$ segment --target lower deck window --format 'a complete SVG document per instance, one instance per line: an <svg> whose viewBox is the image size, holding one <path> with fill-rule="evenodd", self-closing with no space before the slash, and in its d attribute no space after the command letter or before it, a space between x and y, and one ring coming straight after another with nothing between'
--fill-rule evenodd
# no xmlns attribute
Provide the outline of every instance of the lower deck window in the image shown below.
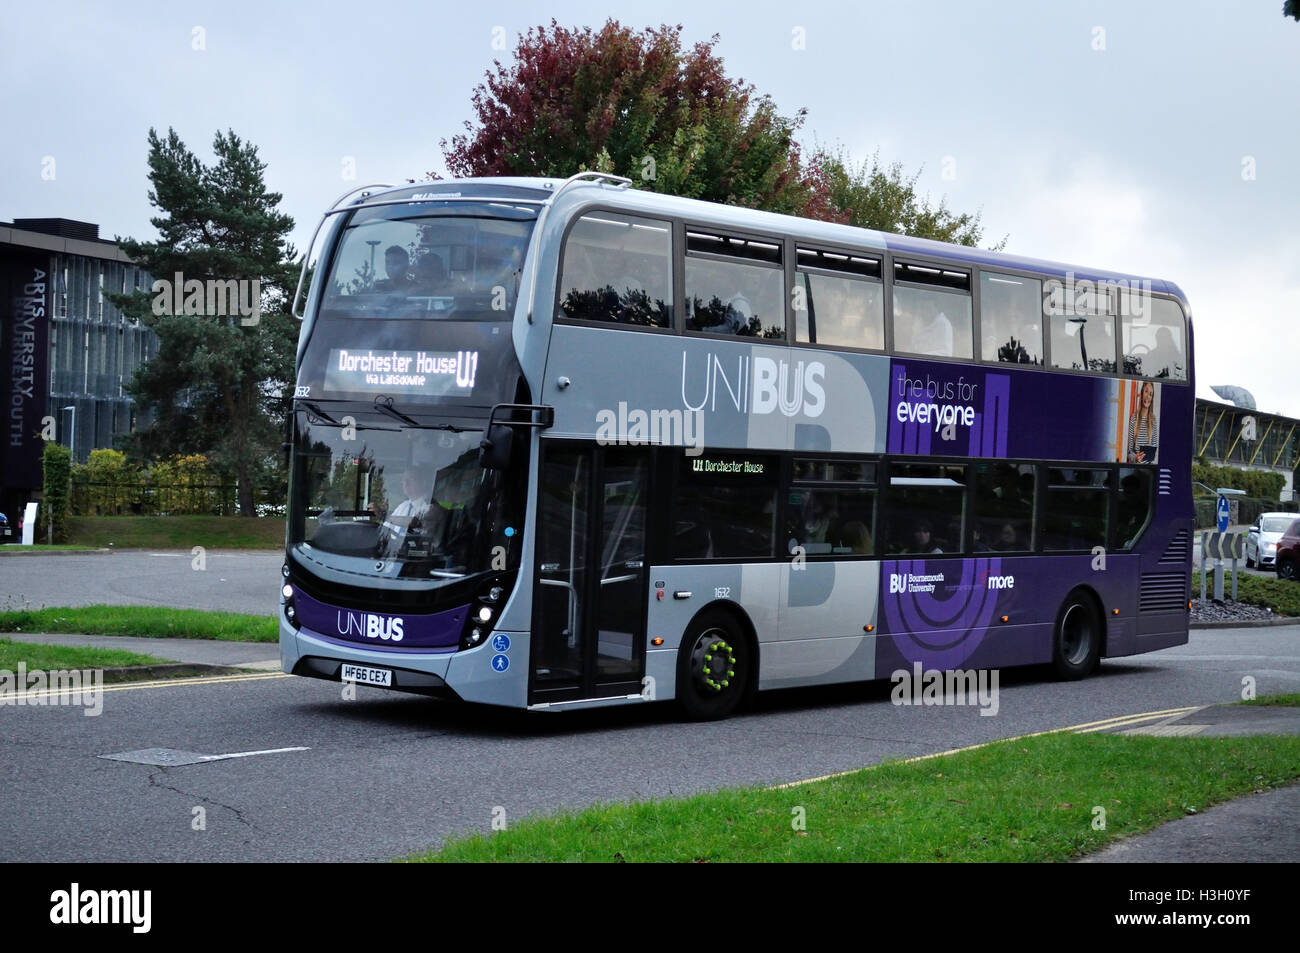
<svg viewBox="0 0 1300 953"><path fill-rule="evenodd" d="M722 454L705 454L697 457L683 456L672 511L672 550L675 559L728 559L768 558L773 555L776 523L778 470L776 458L768 455Z"/></svg>

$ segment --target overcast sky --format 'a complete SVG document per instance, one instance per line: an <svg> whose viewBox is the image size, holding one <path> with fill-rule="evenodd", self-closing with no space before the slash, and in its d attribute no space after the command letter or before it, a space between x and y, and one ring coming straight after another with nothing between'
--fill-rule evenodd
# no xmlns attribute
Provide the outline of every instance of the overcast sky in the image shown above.
<svg viewBox="0 0 1300 953"><path fill-rule="evenodd" d="M271 188L281 191L301 250L322 210L352 184L402 181L445 169L438 141L462 131L472 90L496 58L508 58L517 34L554 16L561 24L598 26L610 15L633 27L681 23L688 43L719 34L726 70L772 95L783 113L808 108L802 141L844 145L857 158L879 153L922 173L919 186L959 211L982 211L988 245L1007 235L1010 252L1173 280L1189 295L1196 324L1198 385L1238 383L1254 392L1261 409L1300 417L1300 24L1281 16L1281 0L1226 2L961 2L816 4L584 3L342 3L320 0L298 7L271 2L4 3L0 25L0 219L59 216L98 223L103 236L154 237L147 198L146 133L171 126L207 161L214 131L230 127L259 146ZM346 160L355 162L356 181L343 179Z"/></svg>

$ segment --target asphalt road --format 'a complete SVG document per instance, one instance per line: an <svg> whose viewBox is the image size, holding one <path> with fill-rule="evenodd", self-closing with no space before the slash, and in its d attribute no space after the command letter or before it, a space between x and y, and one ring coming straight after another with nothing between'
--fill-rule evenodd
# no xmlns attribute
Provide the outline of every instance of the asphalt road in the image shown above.
<svg viewBox="0 0 1300 953"><path fill-rule="evenodd" d="M277 615L282 552L210 550L199 564L190 551L123 551L100 554L0 555L0 610L104 604L119 605L147 605Z"/></svg>
<svg viewBox="0 0 1300 953"><path fill-rule="evenodd" d="M1146 711L1237 700L1244 676L1253 676L1260 692L1300 691L1300 626L1192 632L1190 645L1103 665L1100 675L1079 683L1059 683L1037 669L1002 672L998 715L981 717L977 708L899 707L890 703L888 683L761 695L756 709L721 723L682 723L668 705L542 715L444 704L362 687L355 701L343 701L338 684L274 676L212 683L123 688L105 694L103 714L92 718L76 707L6 707L0 711L0 860L89 861L383 860L435 847L450 835L490 829L495 809L502 808L507 824L530 814L606 800L689 794L728 785L785 782L1009 736ZM292 748L307 748L168 768L105 760L100 756L156 747L213 755ZM197 808L203 808L204 830L194 829Z"/></svg>

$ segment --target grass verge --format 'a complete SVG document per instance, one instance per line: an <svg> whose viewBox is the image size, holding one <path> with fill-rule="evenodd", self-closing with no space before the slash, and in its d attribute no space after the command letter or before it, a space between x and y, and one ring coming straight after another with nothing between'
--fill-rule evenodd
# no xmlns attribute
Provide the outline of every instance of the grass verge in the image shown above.
<svg viewBox="0 0 1300 953"><path fill-rule="evenodd" d="M199 516L106 516L102 517L71 517L68 521L68 539L71 544L99 548L191 549L196 545L211 549L243 549L282 550L285 542L285 519L281 517L254 518Z"/></svg>
<svg viewBox="0 0 1300 953"><path fill-rule="evenodd" d="M113 635L158 638L184 638L244 642L277 642L279 625L274 617L184 609L152 607L95 605L88 607L6 611L0 612L0 632L72 633L94 635Z"/></svg>
<svg viewBox="0 0 1300 953"><path fill-rule="evenodd" d="M146 655L119 650L34 644L13 641L6 638L0 638L0 669L14 671L20 662L25 663L28 670L97 669L168 664L165 660Z"/></svg>
<svg viewBox="0 0 1300 953"><path fill-rule="evenodd" d="M1238 572L1238 601L1271 609L1276 614L1286 616L1300 616L1300 583L1273 578L1257 576ZM1192 580L1193 598L1199 598L1200 588L1200 572L1194 570ZM1231 579L1229 575L1225 580L1225 594L1231 596ZM1207 580L1207 593L1212 595L1213 578Z"/></svg>
<svg viewBox="0 0 1300 953"><path fill-rule="evenodd" d="M888 763L844 776L784 789L731 789L684 799L598 806L549 818L523 820L494 835L478 834L448 843L442 850L408 859L415 861L709 861L1064 861L1224 800L1288 783L1300 776L1300 737L1171 738L1060 733L1006 742L927 761ZM1105 809L1105 830L1093 828L1097 807ZM807 829L794 829L802 812Z"/></svg>
<svg viewBox="0 0 1300 953"><path fill-rule="evenodd" d="M1280 694L1261 696L1255 699L1241 701L1236 704L1251 705L1268 707L1272 706L1281 707L1300 707L1300 693L1285 693Z"/></svg>

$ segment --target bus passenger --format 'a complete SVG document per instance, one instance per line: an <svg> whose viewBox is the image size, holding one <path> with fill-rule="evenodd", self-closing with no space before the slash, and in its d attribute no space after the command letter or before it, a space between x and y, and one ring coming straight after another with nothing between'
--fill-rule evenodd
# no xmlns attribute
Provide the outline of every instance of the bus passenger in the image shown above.
<svg viewBox="0 0 1300 953"><path fill-rule="evenodd" d="M845 523L842 527L840 533L842 545L848 548L850 552L857 554L871 554L871 540L869 531L864 523L856 519Z"/></svg>
<svg viewBox="0 0 1300 953"><path fill-rule="evenodd" d="M409 271L410 263L409 256L406 250L400 245L392 245L385 250L385 266L387 278L374 283L375 290L384 293L403 291L411 285L411 276Z"/></svg>
<svg viewBox="0 0 1300 953"><path fill-rule="evenodd" d="M920 553L933 554L943 553L943 549L937 545L933 538L932 524L927 520L922 519L915 524L912 533L912 546L911 551Z"/></svg>
<svg viewBox="0 0 1300 953"><path fill-rule="evenodd" d="M939 311L925 324L914 328L914 349L916 353L935 356L953 356L953 327L950 320L943 311Z"/></svg>

